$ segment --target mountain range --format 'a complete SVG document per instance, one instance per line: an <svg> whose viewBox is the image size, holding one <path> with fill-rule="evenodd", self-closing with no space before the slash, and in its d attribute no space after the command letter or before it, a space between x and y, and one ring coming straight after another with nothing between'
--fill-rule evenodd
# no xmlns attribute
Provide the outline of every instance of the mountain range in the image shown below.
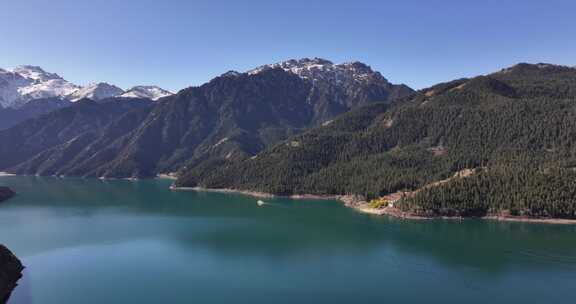
<svg viewBox="0 0 576 304"><path fill-rule="evenodd" d="M14 125L26 119L35 117L69 105L76 101L86 98L96 101L114 97L137 98L144 98L156 100L173 94L156 86L136 86L126 91L116 86L103 82L90 84L86 86L79 86L64 79L57 74L47 72L38 66L23 65L10 70L0 69L0 130Z"/></svg>
<svg viewBox="0 0 576 304"><path fill-rule="evenodd" d="M160 173L169 173L208 162L242 160L253 156L265 148L309 128L326 123L336 116L352 109L376 102L390 103L415 92L406 85L392 85L379 73L362 63L335 64L323 58L293 60L260 67L243 73L230 71L198 87L191 87L164 98L158 103L148 102L142 96L151 91L163 93L149 87L135 89L116 97L107 97L119 93L119 89L108 85L84 87L66 95L81 99L70 106L26 121L0 132L0 142L7 143L0 148L0 170L25 174L89 176L111 178L131 178L150 177ZM34 74L37 79L58 78L52 74L41 76Z"/></svg>
<svg viewBox="0 0 576 304"><path fill-rule="evenodd" d="M0 106L7 108L19 108L31 100L40 99L53 98L55 97L75 101L85 98L89 98L95 100L99 100L112 97L131 97L148 98L154 100L173 94L168 91L155 86L136 86L126 91L113 85L103 82L90 84L86 86L79 86L64 79L57 74L48 72L37 66L23 65L10 70L0 69Z"/></svg>
<svg viewBox="0 0 576 304"><path fill-rule="evenodd" d="M317 195L354 196L378 210L391 208L403 216L514 216L576 218L576 69L552 64L519 64L494 73L442 83L417 92L404 85L395 85L365 64L358 62L335 64L327 60L305 58L266 65L244 72L229 71L200 86L187 88L156 102L138 90L118 95L119 89L107 84L74 91L79 98L89 91L90 95L74 102L62 97L35 99L9 111L34 109L35 113L16 125L0 131L0 170L20 174L117 178L142 178L174 173L177 187L223 188L286 195ZM58 80L54 74L41 75L33 70L19 74L44 81ZM10 96L9 90L0 95Z"/></svg>

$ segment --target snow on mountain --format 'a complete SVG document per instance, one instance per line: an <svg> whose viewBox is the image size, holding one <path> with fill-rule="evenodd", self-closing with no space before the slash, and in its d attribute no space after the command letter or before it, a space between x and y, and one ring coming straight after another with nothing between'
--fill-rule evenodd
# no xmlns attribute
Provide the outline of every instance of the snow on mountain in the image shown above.
<svg viewBox="0 0 576 304"><path fill-rule="evenodd" d="M46 72L38 66L19 66L11 70L0 70L0 104L4 107L17 107L21 106L30 100L43 98L60 97L65 96L74 92L80 87L65 80L56 74Z"/></svg>
<svg viewBox="0 0 576 304"><path fill-rule="evenodd" d="M31 100L57 97L75 101L85 98L96 100L119 96L148 98L155 100L165 96L171 95L172 93L155 86L138 86L126 91L116 86L104 82L96 83L85 86L79 86L64 79L57 74L47 72L38 66L25 65L10 69L0 69L0 107L9 108L19 108Z"/></svg>
<svg viewBox="0 0 576 304"><path fill-rule="evenodd" d="M22 66L19 66L13 69L12 73L20 76L27 80L25 84L18 87L18 91L21 96L20 102L35 99L55 97L60 96L64 96L78 90L78 86L65 80L57 74L44 71L42 68L35 66L26 65Z"/></svg>
<svg viewBox="0 0 576 304"><path fill-rule="evenodd" d="M47 72L38 66L23 65L10 70L0 69L0 106L17 108L34 99L57 97L65 98L74 101L86 98L97 100L118 96L125 97L148 98L154 100L173 94L156 86L137 86L125 91L118 87L105 83L96 83L83 87L67 81L57 74ZM291 60L262 66L247 72L249 74L257 74L270 69L280 68L312 82L315 88L323 87L328 88L337 86L353 95L353 91L366 86L378 87L389 91L394 87L382 75L363 63L357 62L335 64L330 61L319 58ZM229 72L222 75L224 77L230 77L240 75L236 72Z"/></svg>
<svg viewBox="0 0 576 304"><path fill-rule="evenodd" d="M385 83L389 82L378 72L374 71L367 65L360 62L355 62L336 64L324 59L318 58L309 59L309 58L298 59L294 59L278 63L266 65L254 69L247 72L249 74L256 74L269 69L280 68L297 75L304 79L308 79L317 82L326 82L336 84L348 83L352 82L367 83L372 81L376 81Z"/></svg>
<svg viewBox="0 0 576 304"><path fill-rule="evenodd" d="M45 81L37 81L27 86L18 89L21 95L20 103L25 103L30 100L44 98L56 97L60 97L68 95L78 90L79 88L78 86L67 81L63 79L49 79Z"/></svg>
<svg viewBox="0 0 576 304"><path fill-rule="evenodd" d="M72 101L76 101L84 98L88 98L94 100L99 100L107 98L114 97L118 96L124 93L124 90L118 87L104 82L90 84L77 90L71 94L66 97Z"/></svg>
<svg viewBox="0 0 576 304"><path fill-rule="evenodd" d="M312 84L307 98L307 102L319 108L316 119L319 121L328 120L338 114L342 113L342 109L350 109L376 101L385 102L392 102L398 98L412 94L413 90L407 86L392 84L377 71L372 70L370 66L360 62L352 62L337 64L322 58L304 59L294 59L278 63L266 65L247 71L249 75L261 75L281 69L287 73L291 73Z"/></svg>
<svg viewBox="0 0 576 304"><path fill-rule="evenodd" d="M57 79L63 79L57 74L53 73L49 73L45 71L41 68L37 66L25 65L16 67L11 71L27 78L38 81L45 81Z"/></svg>
<svg viewBox="0 0 576 304"><path fill-rule="evenodd" d="M21 97L21 93L19 92L19 88L27 86L33 83L33 80L22 76L21 75L4 69L0 69L0 106L5 107L10 107Z"/></svg>
<svg viewBox="0 0 576 304"><path fill-rule="evenodd" d="M173 95L173 93L156 86L136 86L125 92L124 94L120 95L120 97L133 98L147 98L153 100L157 100L163 97Z"/></svg>

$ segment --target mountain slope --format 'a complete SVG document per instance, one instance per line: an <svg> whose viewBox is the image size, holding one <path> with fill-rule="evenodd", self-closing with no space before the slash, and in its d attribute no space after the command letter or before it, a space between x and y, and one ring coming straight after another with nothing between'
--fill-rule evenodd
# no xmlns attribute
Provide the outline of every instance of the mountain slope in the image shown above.
<svg viewBox="0 0 576 304"><path fill-rule="evenodd" d="M107 83L102 82L98 83L93 83L79 89L66 97L72 101L80 100L86 98L96 101L104 99L118 96L124 93L124 90L116 86Z"/></svg>
<svg viewBox="0 0 576 304"><path fill-rule="evenodd" d="M157 105L147 118L132 135L127 146L120 153L122 161L115 159L112 163L131 164L133 175L126 176L126 166L116 172L112 167L107 175L112 177L151 176L160 172L174 172L185 166L192 167L209 160L237 160L252 156L266 147L323 121L321 117L332 118L330 114L319 115L323 105L331 105L334 99L317 98L310 95L315 87L312 82L279 68L272 68L258 73L227 73L200 87L186 89L173 96L164 98L162 103ZM350 107L379 100L388 100L389 94L374 95L374 101L364 97L348 101ZM334 111L334 115L349 110L346 105ZM320 96L329 96L327 91Z"/></svg>
<svg viewBox="0 0 576 304"><path fill-rule="evenodd" d="M0 168L4 171L18 165L28 166L30 161L36 159L48 151L71 146L87 138L100 138L109 127L114 125L113 122L131 111L146 111L150 104L145 100L132 100L119 103L114 102L98 103L88 100L81 100L73 105L27 121L6 130L0 131L0 155ZM38 168L33 171L17 171L23 173L54 174L57 172L44 172ZM126 132L126 128L118 128L120 132ZM78 146L79 149L90 149L85 146ZM53 156L52 160L57 159Z"/></svg>
<svg viewBox="0 0 576 304"><path fill-rule="evenodd" d="M19 66L11 71L0 69L0 106L5 107L17 107L21 106L30 100L57 97L63 97L76 91L79 87L65 80L56 74L47 72L36 66Z"/></svg>
<svg viewBox="0 0 576 304"><path fill-rule="evenodd" d="M314 105L314 121L325 121L352 108L368 104L375 101L386 102L411 94L413 90L404 85L393 85L378 72L374 71L368 66L359 62L336 64L324 59L318 58L311 59L305 58L298 60L291 60L264 66L248 71L250 75L261 73L273 69L280 69L298 76L312 85L308 98L308 102Z"/></svg>
<svg viewBox="0 0 576 304"><path fill-rule="evenodd" d="M156 86L137 86L130 89L123 93L120 97L135 98L147 98L153 100L157 100L161 98L173 95L173 93Z"/></svg>
<svg viewBox="0 0 576 304"><path fill-rule="evenodd" d="M55 144L45 145L31 153L18 153L19 157L15 160L6 155L6 162L0 164L0 169L27 174L41 174L74 175L107 177L149 177L161 172L174 172L185 166L193 167L207 161L222 160L238 160L250 157L266 147L315 125L322 123L335 115L366 103L381 101L392 102L392 96L413 93L409 88L392 92L396 86L390 84L381 76L367 82L350 83L346 88L341 90L331 86L325 87L284 69L273 67L254 73L226 73L199 87L188 88L174 95L165 97L146 112L142 111L132 117L115 117L107 123L123 125L126 131L119 135L111 129L99 129L98 132L77 134ZM4 133L19 137L19 129L9 129ZM44 130L39 129L39 136L52 137L56 130L43 134ZM58 111L53 119L58 122L66 112ZM0 151L0 158L11 151ZM64 121L60 128L69 129Z"/></svg>
<svg viewBox="0 0 576 304"><path fill-rule="evenodd" d="M198 186L212 188L229 188L285 194L358 194L371 199L400 191L411 191L452 176L464 168L479 168L477 175L422 191L414 197L402 200L398 207L408 211L430 215L481 215L509 212L520 215L565 217L574 218L576 209L573 169L576 165L576 77L576 69L544 64L535 65L521 64L491 75L459 80L435 86L402 103L391 106L380 104L364 107L343 115L329 124L314 129L264 151L252 158L238 162L221 162L216 165L207 163L185 171L176 183L180 186ZM552 186L534 188L544 191L539 195L532 195L528 192L519 193L513 185L514 180L524 180L528 186L537 181L554 181L561 191L555 193ZM457 189L467 188L468 192L458 192ZM552 200L543 200L547 196Z"/></svg>
<svg viewBox="0 0 576 304"><path fill-rule="evenodd" d="M54 97L55 98L38 99L30 101L18 108L5 108L7 109L0 108L0 130L7 129L23 121L43 115L68 106L72 104L71 102L65 99Z"/></svg>

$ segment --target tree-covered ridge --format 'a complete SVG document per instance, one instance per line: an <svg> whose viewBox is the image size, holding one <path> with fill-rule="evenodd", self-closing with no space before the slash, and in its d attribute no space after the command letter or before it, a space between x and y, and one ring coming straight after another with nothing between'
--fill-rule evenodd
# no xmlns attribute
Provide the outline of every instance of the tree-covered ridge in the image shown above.
<svg viewBox="0 0 576 304"><path fill-rule="evenodd" d="M564 207L535 212L535 202L528 204L525 196L534 193L525 187L518 187L525 197L510 194L506 189L517 187L514 183L516 174L521 174L533 182L539 181L543 183L541 196L530 196L535 200L545 197L560 199L552 193L555 188L567 189L570 168L576 167L576 69L543 64L535 65L521 64L493 74L441 84L420 92L416 97L391 107L384 105L368 106L346 114L331 123L290 139L247 160L239 162L219 161L217 166L205 164L185 171L176 184L182 186L199 186L213 188L231 188L269 192L280 194L361 194L371 198L402 190L414 190L447 177L464 168L487 168L486 171L457 183L449 183L437 189L425 191L402 206L406 209L418 210L418 206L430 212L445 213L436 210L441 199L425 205L423 197L436 195L434 191L447 191L461 183L485 194L480 201L487 206L486 212L505 210L520 214L573 217L575 205L569 200L563 200ZM502 183L491 196L487 196L483 187L473 185L480 180L497 180ZM456 200L448 214L470 214L464 206L469 200ZM498 197L513 202L505 206L487 197ZM569 198L572 192L563 192ZM546 201L539 204L552 204Z"/></svg>
<svg viewBox="0 0 576 304"><path fill-rule="evenodd" d="M539 217L570 218L576 218L576 172L572 169L555 167L543 168L534 167L532 162L521 165L517 164L500 164L483 170L469 177L454 179L447 183L432 187L428 187L417 192L414 196L406 197L398 202L396 206L405 211L422 216L472 216L503 215Z"/></svg>

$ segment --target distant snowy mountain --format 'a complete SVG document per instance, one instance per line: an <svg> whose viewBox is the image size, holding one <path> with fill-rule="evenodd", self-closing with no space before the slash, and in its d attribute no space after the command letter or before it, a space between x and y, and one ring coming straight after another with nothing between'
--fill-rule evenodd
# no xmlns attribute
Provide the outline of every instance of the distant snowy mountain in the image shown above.
<svg viewBox="0 0 576 304"><path fill-rule="evenodd" d="M76 101L85 98L99 100L117 96L147 98L154 100L173 94L156 86L138 86L126 91L116 86L104 82L96 83L85 86L79 86L64 79L57 74L48 72L37 66L24 65L11 69L0 69L0 107L9 108L20 108L31 100L55 98L63 98L72 101Z"/></svg>
<svg viewBox="0 0 576 304"><path fill-rule="evenodd" d="M60 76L54 73L50 73L45 71L41 68L37 66L25 65L16 67L11 71L24 77L41 82L58 79L62 79Z"/></svg>
<svg viewBox="0 0 576 304"><path fill-rule="evenodd" d="M118 96L124 93L125 91L119 87L103 82L98 83L94 83L81 88L76 91L67 97L72 101L76 101L84 98L88 98L94 100L99 100Z"/></svg>
<svg viewBox="0 0 576 304"><path fill-rule="evenodd" d="M33 66L20 66L10 70L6 70L0 69L0 104L4 107L19 107L31 100L36 99L56 97L62 97L71 94L80 88L80 87L65 80L56 74L46 72L39 67Z"/></svg>
<svg viewBox="0 0 576 304"><path fill-rule="evenodd" d="M0 106L5 107L9 107L13 105L17 100L21 98L21 93L19 92L19 88L29 86L33 81L33 80L7 70L0 69Z"/></svg>
<svg viewBox="0 0 576 304"><path fill-rule="evenodd" d="M70 94L76 91L80 88L79 87L63 79L52 79L45 81L39 81L28 86L19 89L21 96L20 103L25 103L30 100L45 98L58 97L62 97Z"/></svg>
<svg viewBox="0 0 576 304"><path fill-rule="evenodd" d="M136 98L147 98L153 100L157 100L163 97L173 95L173 93L156 86L136 86L125 92L119 97Z"/></svg>

